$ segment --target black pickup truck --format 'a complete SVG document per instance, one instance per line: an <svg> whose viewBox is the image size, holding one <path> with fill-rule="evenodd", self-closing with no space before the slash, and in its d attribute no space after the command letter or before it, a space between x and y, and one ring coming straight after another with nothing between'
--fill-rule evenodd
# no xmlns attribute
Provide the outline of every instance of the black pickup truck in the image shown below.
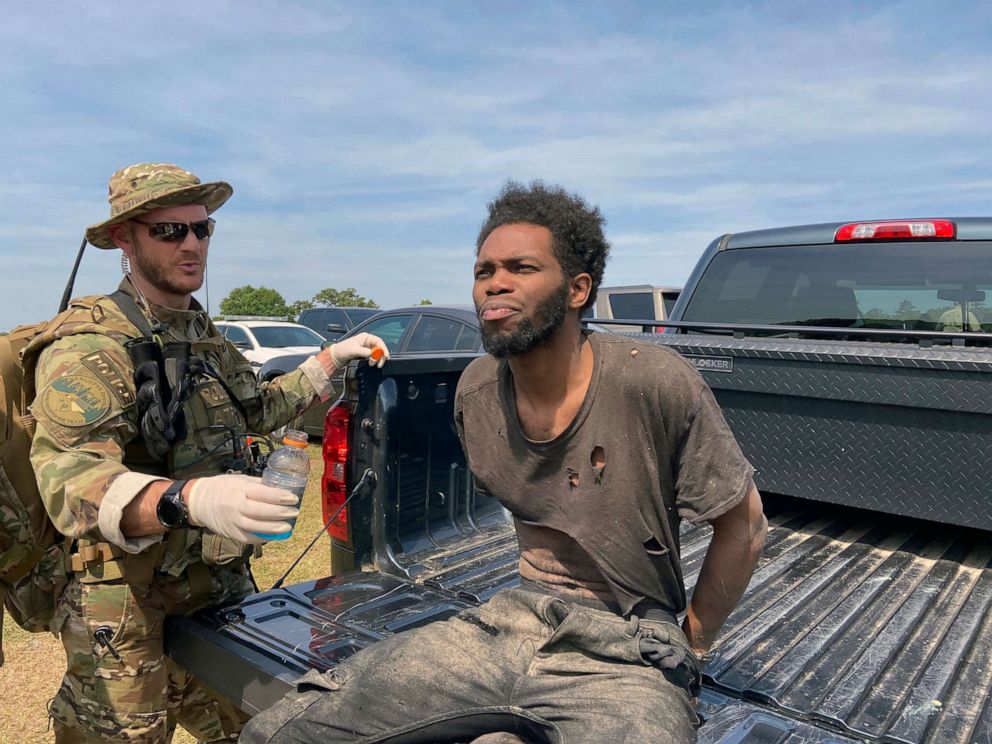
<svg viewBox="0 0 992 744"><path fill-rule="evenodd" d="M747 592L729 619L705 670L699 741L708 744L887 742L958 744L992 741L992 517L988 509L992 466L992 323L984 294L992 289L992 219L818 225L722 236L704 253L663 333L637 335L677 350L693 361L713 389L756 472L770 526L766 547ZM344 395L328 415L324 443L323 500L329 517L370 469L377 477L357 494L331 529L334 576L252 596L242 603L170 623L166 646L177 661L253 713L271 704L307 669L327 670L357 650L385 636L449 616L517 582L517 543L503 507L475 490L453 427L453 398L459 375L474 355L449 355L436 358L393 358L384 369L351 369ZM708 541L708 528L682 526L681 551L687 588L694 585Z"/></svg>

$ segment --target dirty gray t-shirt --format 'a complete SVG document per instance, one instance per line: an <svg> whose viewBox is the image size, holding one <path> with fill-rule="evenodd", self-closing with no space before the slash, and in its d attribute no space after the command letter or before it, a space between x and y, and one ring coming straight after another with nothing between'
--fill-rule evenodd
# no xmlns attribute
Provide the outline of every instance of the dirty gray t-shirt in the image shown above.
<svg viewBox="0 0 992 744"><path fill-rule="evenodd" d="M460 378L455 405L456 424L477 486L496 497L519 520L567 534L595 563L625 615L643 598L656 602L676 613L686 610L686 598L679 556L679 518L695 522L713 519L742 501L754 472L738 446L708 386L695 369L668 348L613 334L587 333L593 353L593 370L587 393L573 421L557 438L539 443L526 438L519 425L509 364L489 356L473 361Z"/></svg>

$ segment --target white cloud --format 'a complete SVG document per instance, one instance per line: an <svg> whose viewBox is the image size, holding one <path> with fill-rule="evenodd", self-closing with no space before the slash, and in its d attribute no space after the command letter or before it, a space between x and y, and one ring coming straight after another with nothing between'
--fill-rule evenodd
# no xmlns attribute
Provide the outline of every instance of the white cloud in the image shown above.
<svg viewBox="0 0 992 744"><path fill-rule="evenodd" d="M825 220L908 214L987 213L990 97L989 11L982 7L937 8L921 3L753 4L705 3L685 8L637 3L596 7L561 3L487 8L455 3L332 4L321 2L197 3L181 0L166 6L115 6L56 2L9 12L0 31L0 73L8 115L0 119L0 154L6 169L0 188L0 257L5 261L0 328L46 316L59 295L84 227L107 214L105 179L121 164L166 159L235 185L235 196L223 212L211 262L212 302L241 284L274 286L290 300L306 297L327 286L353 286L384 304L467 299L472 244L487 201L506 178L558 181L602 206L614 246L609 283L682 281L707 242L722 232ZM90 249L81 271L80 288L95 292L116 282L115 258Z"/></svg>

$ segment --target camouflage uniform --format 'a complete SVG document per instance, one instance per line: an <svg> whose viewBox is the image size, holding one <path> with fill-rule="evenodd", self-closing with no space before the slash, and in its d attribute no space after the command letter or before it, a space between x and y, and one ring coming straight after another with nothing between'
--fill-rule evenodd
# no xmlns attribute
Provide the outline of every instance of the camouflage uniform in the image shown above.
<svg viewBox="0 0 992 744"><path fill-rule="evenodd" d="M251 590L246 567L252 548L195 527L171 530L164 535L125 539L119 527L123 506L153 480L215 475L230 468L231 435L246 432L246 422L217 380L200 380L185 407L188 435L176 443L164 463L157 463L146 453L140 433L132 364L123 344L127 337L115 332L106 335L88 333L60 338L41 351L36 372L37 394L32 410L38 422L31 457L43 499L57 529L76 541L72 580L60 601L52 630L62 638L67 656L67 673L50 707L58 741L168 741L178 722L204 741L235 740L246 716L193 679L163 654L162 626L167 615L188 613L207 605L237 600ZM193 353L211 362L243 405L248 417L247 431L265 433L291 420L315 400L322 381L315 360L271 383L259 385L249 363L220 334L195 302L188 312L153 306L155 317L169 326L165 340L192 341ZM115 327L131 325L110 299L78 311ZM100 644L94 634L100 626L108 626L109 646ZM120 288L134 296L132 285L125 279Z"/></svg>

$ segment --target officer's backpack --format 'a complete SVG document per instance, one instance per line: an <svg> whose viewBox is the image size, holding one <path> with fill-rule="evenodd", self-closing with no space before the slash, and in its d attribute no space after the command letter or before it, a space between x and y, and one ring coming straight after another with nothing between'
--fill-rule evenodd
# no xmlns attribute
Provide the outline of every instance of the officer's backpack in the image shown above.
<svg viewBox="0 0 992 744"><path fill-rule="evenodd" d="M56 339L82 333L96 333L113 336L123 341L141 335L134 322L129 323L113 314L108 316L100 304L109 302L106 296L90 296L71 301L68 309L46 322L18 327L8 335L0 337L0 633L5 608L21 628L33 632L49 630L57 599L67 583L69 542L56 531L43 505L29 457L36 422L28 409L35 396L34 370L38 356L43 348ZM128 318L141 319L140 328L148 327L133 300L121 291L108 298L121 309ZM3 658L0 648L0 665Z"/></svg>

